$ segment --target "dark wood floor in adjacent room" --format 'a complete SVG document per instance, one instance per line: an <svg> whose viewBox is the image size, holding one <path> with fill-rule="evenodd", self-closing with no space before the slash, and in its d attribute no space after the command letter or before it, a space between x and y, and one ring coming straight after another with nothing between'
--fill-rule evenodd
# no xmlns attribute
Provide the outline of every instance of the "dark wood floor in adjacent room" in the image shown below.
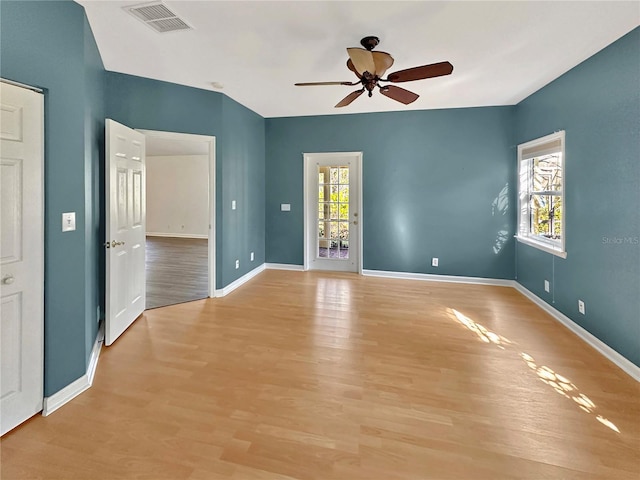
<svg viewBox="0 0 640 480"><path fill-rule="evenodd" d="M157 237L146 237L146 308L148 309L201 299L208 297L208 239Z"/></svg>
<svg viewBox="0 0 640 480"><path fill-rule="evenodd" d="M497 479L637 479L640 468L640 385L512 288L385 279L346 274L266 270L231 295L146 311L113 346L103 348L93 387L48 417L37 416L5 436L1 442L1 479L235 479L366 480Z"/></svg>

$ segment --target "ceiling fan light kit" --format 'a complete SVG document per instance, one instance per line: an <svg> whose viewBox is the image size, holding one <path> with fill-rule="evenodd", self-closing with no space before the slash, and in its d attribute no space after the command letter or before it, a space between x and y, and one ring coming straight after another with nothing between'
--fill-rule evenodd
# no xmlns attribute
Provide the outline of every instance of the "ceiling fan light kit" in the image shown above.
<svg viewBox="0 0 640 480"><path fill-rule="evenodd" d="M446 61L402 70L394 72L383 78L386 72L395 62L389 53L372 50L381 42L377 36L368 36L361 39L360 43L364 48L353 47L347 49L348 56L347 67L358 77L358 81L352 82L345 81L339 82L312 82L296 83L295 86L362 85L361 89L352 92L337 104L336 108L347 106L367 90L369 98L373 95L373 91L377 87L382 95L407 105L415 101L420 95L394 85L382 85L378 82L387 82L398 83L432 78L451 74L453 70L452 64Z"/></svg>

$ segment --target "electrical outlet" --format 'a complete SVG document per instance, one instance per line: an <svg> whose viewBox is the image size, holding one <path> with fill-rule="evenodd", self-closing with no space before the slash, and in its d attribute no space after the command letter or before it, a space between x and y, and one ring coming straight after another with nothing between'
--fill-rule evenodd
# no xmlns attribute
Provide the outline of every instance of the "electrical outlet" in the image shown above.
<svg viewBox="0 0 640 480"><path fill-rule="evenodd" d="M76 212L68 212L62 214L62 232L72 231L76 230Z"/></svg>
<svg viewBox="0 0 640 480"><path fill-rule="evenodd" d="M231 206L232 208L232 210L236 210L236 200L232 200Z"/></svg>
<svg viewBox="0 0 640 480"><path fill-rule="evenodd" d="M235 268L238 269L239 269L240 263L239 259L238 261L237 259L235 262Z"/></svg>
<svg viewBox="0 0 640 480"><path fill-rule="evenodd" d="M585 304L582 300L578 300L578 309L581 314L585 315Z"/></svg>
<svg viewBox="0 0 640 480"><path fill-rule="evenodd" d="M434 267L438 267L439 263L439 259L437 257L433 257L435 258L432 258L432 266Z"/></svg>
<svg viewBox="0 0 640 480"><path fill-rule="evenodd" d="M544 289L546 292L550 292L550 284L548 280L544 280Z"/></svg>
<svg viewBox="0 0 640 480"><path fill-rule="evenodd" d="M250 259L253 263L254 259L254 252L251 252L250 255Z"/></svg>

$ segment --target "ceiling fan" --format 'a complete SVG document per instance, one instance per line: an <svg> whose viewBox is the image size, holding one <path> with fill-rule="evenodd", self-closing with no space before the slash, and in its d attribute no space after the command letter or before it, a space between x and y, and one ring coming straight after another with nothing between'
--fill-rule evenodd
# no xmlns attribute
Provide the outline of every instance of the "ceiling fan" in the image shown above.
<svg viewBox="0 0 640 480"><path fill-rule="evenodd" d="M390 54L373 50L380 42L379 38L374 36L366 36L360 42L364 48L347 48L348 56L347 67L358 77L358 81L352 82L345 81L341 82L312 82L296 83L295 86L354 85L362 85L361 89L352 92L337 104L336 108L347 106L367 90L369 98L373 95L373 90L378 87L381 94L406 105L415 101L420 96L412 92L394 85L380 85L379 82L387 82L398 83L449 75L453 70L452 64L446 61L402 70L391 73L386 78L382 78L387 70L393 65L394 61Z"/></svg>

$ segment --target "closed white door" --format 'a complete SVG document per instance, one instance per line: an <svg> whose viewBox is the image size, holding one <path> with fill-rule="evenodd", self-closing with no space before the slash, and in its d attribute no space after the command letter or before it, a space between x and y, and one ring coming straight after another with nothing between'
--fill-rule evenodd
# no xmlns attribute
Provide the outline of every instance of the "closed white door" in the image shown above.
<svg viewBox="0 0 640 480"><path fill-rule="evenodd" d="M361 238L360 182L361 152L348 153L326 153L304 154L306 183L305 204L305 269L312 269L357 272L361 270L360 250Z"/></svg>
<svg viewBox="0 0 640 480"><path fill-rule="evenodd" d="M23 88L0 83L0 238L0 292L1 296L0 315L0 391L0 434L3 434L43 409L43 314L44 256L43 237L43 95Z"/></svg>
<svg viewBox="0 0 640 480"><path fill-rule="evenodd" d="M145 139L144 135L112 120L106 119L106 243L106 300L105 341L106 345L111 345L135 320L144 311L146 299L145 272Z"/></svg>

